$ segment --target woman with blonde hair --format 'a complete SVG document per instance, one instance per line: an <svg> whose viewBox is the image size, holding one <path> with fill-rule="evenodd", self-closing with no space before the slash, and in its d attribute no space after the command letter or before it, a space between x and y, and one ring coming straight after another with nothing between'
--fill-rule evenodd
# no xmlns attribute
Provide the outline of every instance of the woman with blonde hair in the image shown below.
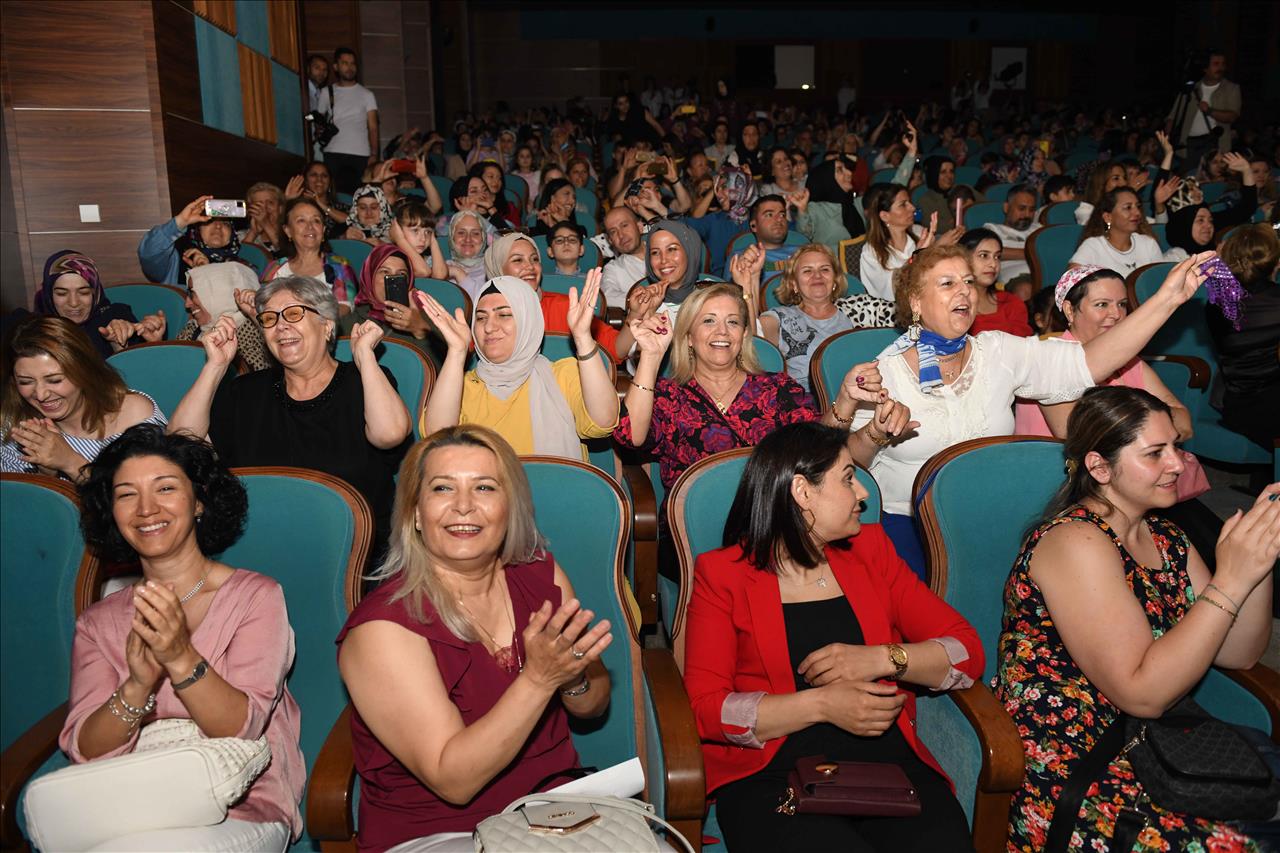
<svg viewBox="0 0 1280 853"><path fill-rule="evenodd" d="M568 717L592 718L606 712L611 680L599 657L612 641L606 620L588 628L595 615L576 599L571 582L552 557L536 527L529 485L514 450L494 431L475 425L460 425L436 432L414 446L401 465L388 555L375 576L384 582L354 610L339 637L339 668L354 705L351 718L354 759L362 783L358 841L361 851L381 851L424 836L456 845L429 849L470 850L473 827L518 797L568 781L566 773L579 765L568 727Z"/></svg>
<svg viewBox="0 0 1280 853"><path fill-rule="evenodd" d="M809 390L809 366L812 355L825 340L836 334L854 328L846 314L837 309L836 302L847 292L847 280L841 275L833 253L824 244L809 244L799 249L786 263L775 293L781 306L760 313L759 321L763 337L779 348L785 360L788 374L805 389Z"/></svg>

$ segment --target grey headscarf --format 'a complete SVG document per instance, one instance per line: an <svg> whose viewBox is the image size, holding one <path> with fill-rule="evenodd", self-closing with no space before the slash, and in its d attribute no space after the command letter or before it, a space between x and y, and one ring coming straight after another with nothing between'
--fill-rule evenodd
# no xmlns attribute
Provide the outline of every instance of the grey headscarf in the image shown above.
<svg viewBox="0 0 1280 853"><path fill-rule="evenodd" d="M701 239L693 229L681 222L670 220L659 220L646 237L646 274L651 284L661 280L661 276L656 273L648 253L654 234L660 231L667 231L676 237L683 247L687 260L687 268L680 282L667 290L663 301L680 304L694 291L694 284L705 263L705 247Z"/></svg>

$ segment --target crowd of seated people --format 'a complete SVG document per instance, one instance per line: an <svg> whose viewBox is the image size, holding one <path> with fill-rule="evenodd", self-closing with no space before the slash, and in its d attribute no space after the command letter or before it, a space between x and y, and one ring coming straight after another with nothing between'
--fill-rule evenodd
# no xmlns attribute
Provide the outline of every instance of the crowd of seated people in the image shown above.
<svg viewBox="0 0 1280 853"><path fill-rule="evenodd" d="M516 798L575 774L569 719L606 713L611 681L599 655L612 639L544 546L518 456L534 454L595 463L603 445L622 463L650 462L665 494L697 462L728 449L752 449L719 550L695 556L684 676L727 849L966 850L971 842L959 800L916 728L914 689L959 690L981 679L985 659L974 627L930 591L913 493L919 471L935 455L972 438L1049 435L1066 441L1068 480L1011 568L995 692L1024 733L1029 768L1010 814L1010 849L1038 849L1062 775L1053 699L1104 706L1085 731L1093 740L1113 711L1159 714L1213 665L1249 667L1261 654L1280 530L1280 485L1267 486L1252 509L1226 522L1199 500L1206 473L1180 444L1195 435L1191 409L1139 356L1223 261L1244 295L1202 312L1217 354L1210 397L1224 424L1270 454L1280 421L1280 297L1274 139L1245 126L1231 149L1181 160L1158 115L1139 115L1135 134L1115 115L922 106L909 122L901 110L845 113L737 102L726 82L705 100L690 87L619 94L600 116L581 108L460 115L452 133L407 131L374 155L351 196L337 194L324 161L311 162L282 188L248 174L244 221L209 215L202 195L144 235L136 251L145 278L184 290L186 318L114 302L92 259L68 249L49 257L31 310L7 317L0 439L2 470L52 475L81 484L89 546L141 562L142 583L96 603L77 624L77 669L62 747L77 764L130 752L141 719L192 718L207 736L267 737L281 752L219 832L189 842L282 849L301 830L297 707L282 680L294 650L277 635L243 675L243 642L287 617L270 580L211 559L235 537L244 501L226 467L284 464L326 472L351 484L373 511L367 595L339 636L338 668L351 696L362 849L381 850L432 835L470 850L469 830ZM919 817L876 820L776 813L773 807L797 758L896 763L920 793ZM204 367L172 412L123 382L106 358L173 332L204 347ZM1210 836L1247 851L1248 829L1151 806L1147 849L1192 850ZM897 336L838 367L839 387L814 388L820 347L840 334L892 326ZM434 385L418 411L401 399L384 340L411 346L434 364ZM1084 808L1079 837L1106 840L1129 783L1111 773ZM226 624L221 648L195 633L214 600L236 594L264 609L250 625ZM1079 241L1049 282L1030 255L1038 230L1078 228ZM163 537L140 536L127 505L162 505L178 519ZM656 570L674 581L681 573L664 503L659 501ZM860 524L858 466L875 477L883 507L879 524ZM1155 294L1131 305L1130 274L1167 262ZM1059 664L1052 677L1026 666L1021 644L1034 643ZM202 657L212 675L187 693L160 688L183 680ZM1101 611L1121 634L1105 644L1089 626ZM1003 202L990 222L970 214L986 200ZM1092 585L1072 573L1087 549Z"/></svg>

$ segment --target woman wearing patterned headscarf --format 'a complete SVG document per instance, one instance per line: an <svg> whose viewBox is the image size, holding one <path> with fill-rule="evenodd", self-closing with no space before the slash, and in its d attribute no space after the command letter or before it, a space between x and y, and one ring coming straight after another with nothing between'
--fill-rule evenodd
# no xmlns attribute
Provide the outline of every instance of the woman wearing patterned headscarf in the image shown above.
<svg viewBox="0 0 1280 853"><path fill-rule="evenodd" d="M394 219L390 206L381 188L371 185L363 185L353 193L351 210L346 238L360 240L376 245L389 240L389 230Z"/></svg>
<svg viewBox="0 0 1280 853"><path fill-rule="evenodd" d="M137 251L142 271L150 281L182 286L186 269L206 263L215 263L238 259L239 243L230 220L204 215L204 203L213 197L206 195L195 199L171 219L150 229L140 242Z"/></svg>
<svg viewBox="0 0 1280 853"><path fill-rule="evenodd" d="M1048 179L1050 174L1046 171L1046 155L1037 143L1032 142L1021 154L1019 161L1019 182L1029 184L1039 191Z"/></svg>
<svg viewBox="0 0 1280 853"><path fill-rule="evenodd" d="M567 322L579 356L551 362L540 354L544 332L543 316L536 292L520 279L504 274L490 279L476 304L470 329L460 308L452 316L430 295L417 291L414 297L448 344L448 354L434 386L429 406L421 415L421 433L426 436L440 429L468 422L486 426L501 434L518 454L544 454L585 460L581 439L607 437L618 422L618 398L607 368L595 354L597 346L591 335L592 309L599 292L600 270L589 271L581 299L571 296ZM463 373L472 341L478 361L475 369Z"/></svg>
<svg viewBox="0 0 1280 853"><path fill-rule="evenodd" d="M711 273L719 278L724 275L727 250L735 236L749 229L748 220L751 206L758 196L754 180L747 170L733 166L723 166L717 174L713 192L699 199L686 222L705 243L711 259ZM713 198L719 203L720 211L707 213Z"/></svg>
<svg viewBox="0 0 1280 853"><path fill-rule="evenodd" d="M158 327L153 321L144 328L128 305L112 302L107 296L95 263L83 254L67 249L50 256L45 263L41 287L35 296L34 310L37 315L62 317L77 324L100 354L106 357L132 344L162 339L165 331L164 317L160 317Z"/></svg>

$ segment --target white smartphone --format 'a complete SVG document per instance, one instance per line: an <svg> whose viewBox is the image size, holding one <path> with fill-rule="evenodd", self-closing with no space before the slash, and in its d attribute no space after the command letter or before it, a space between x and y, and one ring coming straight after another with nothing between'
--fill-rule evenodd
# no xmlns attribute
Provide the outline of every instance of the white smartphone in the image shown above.
<svg viewBox="0 0 1280 853"><path fill-rule="evenodd" d="M208 199L205 203L204 210L206 216L217 218L245 218L247 209L245 200L225 199Z"/></svg>

